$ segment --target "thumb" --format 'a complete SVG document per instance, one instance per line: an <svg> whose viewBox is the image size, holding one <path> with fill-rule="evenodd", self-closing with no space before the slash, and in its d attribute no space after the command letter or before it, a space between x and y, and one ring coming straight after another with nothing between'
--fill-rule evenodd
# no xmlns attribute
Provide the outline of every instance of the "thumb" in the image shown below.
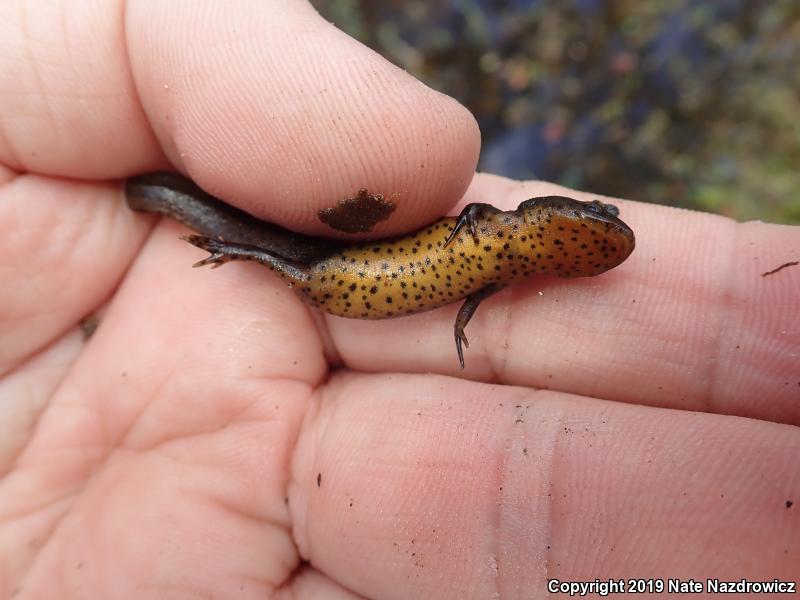
<svg viewBox="0 0 800 600"><path fill-rule="evenodd" d="M318 220L317 211L364 189L387 196L398 208L389 220L375 227L373 236L397 233L425 224L448 210L462 196L472 177L479 148L479 133L470 112L449 97L435 92L323 20L304 0L252 0L228 5L208 0L173 3L148 0L128 4L127 29L134 80L148 120L170 161L193 177L202 187L260 217L306 233L334 235L334 231Z"/></svg>

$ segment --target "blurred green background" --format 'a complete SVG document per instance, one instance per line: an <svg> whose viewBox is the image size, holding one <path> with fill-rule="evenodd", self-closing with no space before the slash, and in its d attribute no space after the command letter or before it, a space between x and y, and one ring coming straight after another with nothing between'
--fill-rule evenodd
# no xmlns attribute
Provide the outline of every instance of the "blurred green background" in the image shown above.
<svg viewBox="0 0 800 600"><path fill-rule="evenodd" d="M479 169L522 179L543 179L592 192L720 213L741 220L755 219L800 224L800 1L688 0L561 0L544 1L440 0L311 0L323 16L432 87L458 99L472 111L481 127L483 142Z"/></svg>

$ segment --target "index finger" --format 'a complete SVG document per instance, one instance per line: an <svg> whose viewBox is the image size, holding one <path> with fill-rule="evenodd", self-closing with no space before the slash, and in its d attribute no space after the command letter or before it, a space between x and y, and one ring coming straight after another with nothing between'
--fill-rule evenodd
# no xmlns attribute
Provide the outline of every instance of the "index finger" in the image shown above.
<svg viewBox="0 0 800 600"><path fill-rule="evenodd" d="M788 268L764 278L760 275L778 265L800 258L800 228L756 222L741 224L722 217L638 203L613 200L637 236L637 249L623 265L598 277L579 279L532 278L527 284L510 288L483 302L466 331L471 346L465 354L467 378L550 389L613 400L745 416L800 424L800 332L795 313L800 292L800 268ZM452 329L457 307L453 306L399 320L365 322L328 317L333 344L345 366L360 371L440 372L460 375L455 353ZM563 193L586 201L597 197L538 182L518 183L491 176L479 176L467 196L508 208L529 197Z"/></svg>

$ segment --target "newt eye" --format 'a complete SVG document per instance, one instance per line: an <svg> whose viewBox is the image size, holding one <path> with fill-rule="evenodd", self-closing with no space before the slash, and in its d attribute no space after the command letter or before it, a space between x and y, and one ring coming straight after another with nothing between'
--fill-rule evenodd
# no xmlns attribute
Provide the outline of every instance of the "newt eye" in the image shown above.
<svg viewBox="0 0 800 600"><path fill-rule="evenodd" d="M586 208L590 211L599 214L605 214L616 217L619 215L619 210L616 206L609 204L604 204L598 200L594 200L586 204Z"/></svg>

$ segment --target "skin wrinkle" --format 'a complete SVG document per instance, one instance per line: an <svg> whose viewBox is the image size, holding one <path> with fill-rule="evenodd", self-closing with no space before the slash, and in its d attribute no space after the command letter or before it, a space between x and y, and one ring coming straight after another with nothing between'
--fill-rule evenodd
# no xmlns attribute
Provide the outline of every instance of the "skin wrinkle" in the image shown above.
<svg viewBox="0 0 800 600"><path fill-rule="evenodd" d="M69 481L57 495L49 497L38 506L39 511L49 507L59 502L70 502L65 514L69 512L73 506L71 498L77 497L88 488L92 479L106 467L108 457L119 450L100 443L88 445L87 444L63 446L58 448L60 462L57 466L62 467L66 466L72 475ZM31 466L23 463L19 466L15 466L12 473L23 473L28 469L52 471L54 467L50 466L42 466L40 462ZM97 466L102 460L102 465Z"/></svg>
<svg viewBox="0 0 800 600"><path fill-rule="evenodd" d="M119 7L118 17L120 25L118 28L121 34L121 41L120 46L122 54L123 63L126 68L126 79L129 83L128 90L132 95L136 111L141 118L139 121L139 125L147 129L150 139L154 141L161 154L161 159L157 164L166 163L166 151L161 145L160 141L147 114L145 112L140 89L134 74L130 57L128 22L128 4L127 0L120 0ZM149 234L145 240L149 239Z"/></svg>
<svg viewBox="0 0 800 600"><path fill-rule="evenodd" d="M9 153L15 165L14 167L7 165L2 165L15 172L19 171L23 163L20 155L17 151L16 145L11 143L12 137L7 134L6 129L6 118L0 115L0 123L2 123L4 146L5 150ZM23 36L26 40L30 40L29 30L27 26L26 11L25 9L26 3L23 1L18 3L19 20ZM30 71L38 80L38 73L34 67L35 63L29 43L23 45L28 63L32 67ZM41 88L41 82L39 84Z"/></svg>
<svg viewBox="0 0 800 600"><path fill-rule="evenodd" d="M500 539L502 536L503 510L505 505L503 501L507 493L508 465L511 455L511 449L513 445L510 440L516 432L523 437L523 445L524 443L524 429L516 427L516 417L511 413L508 422L508 443L504 444L503 448L502 470L499 479L499 487L495 506L497 506L494 530L496 534L493 540L491 555L494 559L497 573L492 582L494 586L493 593L493 597L501 597L503 573L501 555L499 550L502 546Z"/></svg>
<svg viewBox="0 0 800 600"><path fill-rule="evenodd" d="M28 25L29 19L28 11L26 9L27 3L24 1L20 1L20 22L24 37L28 43L23 44L30 69L30 72L35 80L38 89L37 100L42 102L49 119L49 123L51 130L55 133L58 142L56 145L60 146L63 140L60 129L57 125L58 123L55 118L53 109L50 102L50 98L46 91L39 69L40 62L36 58L32 48L32 41L30 29ZM25 167L25 164L20 155L12 150L12 155L19 159L18 164L25 170L30 170Z"/></svg>
<svg viewBox="0 0 800 600"><path fill-rule="evenodd" d="M14 372L19 371L22 366L35 359L40 353L50 346L49 342L45 346L37 348L32 348L30 352L11 359L5 362L0 361L0 377L5 377ZM9 315L7 319L0 318L0 325L5 322L12 323L16 321L22 320L26 322L35 322L37 318L42 316L41 312L37 312L35 306L27 305L21 313ZM61 339L68 334L76 325L72 324L65 328L55 340ZM35 280L27 282L28 286L26 290L35 287Z"/></svg>
<svg viewBox="0 0 800 600"><path fill-rule="evenodd" d="M8 152L12 160L18 165L21 163L15 151L14 147L11 143L11 139L7 133L6 118L0 113L0 148L4 148L6 152ZM5 170L12 171L16 177L16 169L4 164L0 163L0 166ZM5 185L6 181L1 183Z"/></svg>
<svg viewBox="0 0 800 600"><path fill-rule="evenodd" d="M486 348L482 350L488 358L489 373L487 379L489 383L501 385L504 380L509 380L503 375L508 373L508 358L511 351L510 342L511 332L515 322L514 317L516 303L519 297L516 288L531 285L531 280L520 286L511 286L497 295L496 303L503 303L499 311L495 305L494 310L486 311L486 317L480 320L481 334L483 338L487 340ZM498 324L487 327L488 319L494 317L496 322L498 311L502 316L502 321ZM492 352L491 348L497 348L500 352ZM488 337L494 337L494 342L489 342Z"/></svg>
<svg viewBox="0 0 800 600"><path fill-rule="evenodd" d="M228 509L219 512L232 515L235 518L246 522L251 525L266 525L271 528L273 527L281 531L287 531L291 526L291 522L280 522L280 521L247 509L246 502L235 504L231 502L226 502L223 498L223 494L213 494L209 495L198 495L198 498L202 504L214 507L222 507ZM277 585L281 582L271 582L271 585ZM295 547L295 556L299 558ZM297 560L291 562L296 566Z"/></svg>
<svg viewBox="0 0 800 600"><path fill-rule="evenodd" d="M113 443L120 449L138 452L146 451L150 448L132 443L131 436L137 432L137 425L141 425L142 419L149 409L159 398L163 390L167 388L172 379L175 372L175 366L168 371L163 372L163 376L153 389L149 402L141 404L139 412L134 415L128 414L128 426L114 435L106 428L102 426L103 438L108 441L107 447L114 451ZM106 398L94 398L95 402L93 414L96 415L96 420L103 424L107 423L102 410L97 410L97 402L102 407L106 403ZM61 397L66 393L61 385L55 392L54 397ZM92 393L80 395L81 400L92 399ZM103 458L108 459L109 453ZM91 402L84 402L86 406ZM163 440L157 444L162 444Z"/></svg>
<svg viewBox="0 0 800 600"><path fill-rule="evenodd" d="M29 518L40 513L58 508L58 504L65 504L64 513L68 512L71 503L71 499L84 490L84 486L80 485L78 486L73 486L58 495L40 502L35 505L23 507L25 509L11 510L5 510L0 516L0 523L10 522L16 519L25 518ZM41 465L27 466L17 467L12 474L14 476L24 475L29 477L37 475L37 471L42 471Z"/></svg>
<svg viewBox="0 0 800 600"><path fill-rule="evenodd" d="M28 564L16 586L12 592L12 598L18 591L27 588L28 579L34 571L38 562L43 559L46 550L52 543L53 538L57 533L67 514L69 508L72 504L70 502L69 506L65 507L60 516L52 518L41 521L48 525L44 531L44 539L41 539L42 530L37 530L36 537L27 541L29 550L36 550L32 554L32 559ZM66 501L67 497L62 500Z"/></svg>
<svg viewBox="0 0 800 600"><path fill-rule="evenodd" d="M542 555L544 582L548 581L551 577L552 561L553 532L555 531L554 502L557 473L561 472L555 466L559 459L559 454L562 447L561 442L565 435L563 423L564 423L563 412L559 410L558 417L553 424L555 435L551 436L552 442L551 460L549 461L547 473L541 478L548 483L548 494L540 499L546 504L546 515L544 522L546 531L545 542L545 548ZM534 390L532 397L532 402L536 402L536 397L542 395L546 398L547 390Z"/></svg>
<svg viewBox="0 0 800 600"><path fill-rule="evenodd" d="M294 504L291 494L292 489L300 489L304 487L303 482L295 480L296 465L301 463L298 452L300 439L304 430L313 428L317 431L317 435L313 436L314 443L313 456L309 462L313 473L320 473L322 468L318 466L318 440L323 439L335 413L337 388L341 388L342 379L330 377L324 386L317 388L309 398L307 411L298 428L296 434L292 439L289 464L289 475L286 486L283 491L284 497L288 499L287 506L291 524L290 529L294 530L297 526L297 516L293 514L292 508ZM315 553L312 548L313 535L309 535L312 521L309 517L309 508L312 491L306 493L305 505L301 508L304 518L304 529L302 542L297 539L297 535L292 530L292 537L295 542L297 553L301 560L306 561L310 564ZM321 411L320 407L326 403L330 405L333 400L335 406L327 411L323 429L319 428Z"/></svg>
<svg viewBox="0 0 800 600"><path fill-rule="evenodd" d="M35 529L35 537L27 539L27 556L31 558L27 563L16 589L20 590L25 588L30 577L39 561L44 560L47 549L52 547L53 539L58 533L68 515L71 508L74 504L73 498L76 494L66 494L55 502L50 502L45 506L52 512L60 508L56 505L61 503L64 507L59 510L61 514L38 520L46 527ZM80 493L83 488L79 487L75 493ZM39 513L43 507L39 507Z"/></svg>
<svg viewBox="0 0 800 600"><path fill-rule="evenodd" d="M332 335L329 324L330 319L339 319L322 311L314 309L308 304L307 309L321 341L322 352L328 365L327 375L319 382L318 386L326 385L329 380L332 373L339 368L345 367L343 356L336 340L336 336Z"/></svg>
<svg viewBox="0 0 800 600"><path fill-rule="evenodd" d="M126 433L115 442L119 447L138 452L153 451L166 444L179 440L183 441L191 437L204 436L218 433L233 425L251 422L263 422L263 419L248 419L244 420L237 418L262 402L268 404L274 401L267 399L259 399L254 391L246 406L240 406L238 412L226 413L224 422L214 427L202 430L196 430L190 435L182 432L173 437L156 441L149 445L131 443L130 437L136 433L136 425L146 421L148 428L152 427L152 422L155 417L147 417L147 411L156 405L159 401L169 402L170 394L161 392L173 381L179 380L174 373L180 373L182 366L177 366L172 370L166 373L161 382L151 394L151 402L145 405L140 414L132 420L132 425ZM270 376L269 381L273 386L284 382L297 383L309 387L308 397L313 393L314 385L305 380L276 376ZM240 382L248 382L268 379L264 377L244 376L236 380ZM238 394L236 398L240 400L245 394ZM158 411L158 406L152 409Z"/></svg>
<svg viewBox="0 0 800 600"><path fill-rule="evenodd" d="M9 183L13 181L18 175L16 171L0 163L0 187ZM0 123L2 123L2 117L0 114Z"/></svg>
<svg viewBox="0 0 800 600"><path fill-rule="evenodd" d="M716 358L711 363L707 379L707 385L705 394L698 397L699 410L704 412L724 414L724 410L717 410L717 404L715 391L718 386L719 374L722 351L727 341L726 335L729 329L728 325L733 315L727 314L735 310L740 317L742 312L738 309L738 303L731 302L733 291L734 270L736 250L741 227L735 222L731 220L725 220L725 228L728 232L725 256L725 266L721 271L724 275L724 285L715 285L716 296L710 304L721 309L712 311L717 320L714 327L715 335L709 345L710 353L705 355Z"/></svg>
<svg viewBox="0 0 800 600"><path fill-rule="evenodd" d="M31 401L25 405L31 407L28 411L31 416L27 441L18 447L12 456L5 457L4 461L9 467L5 469L0 469L0 479L18 467L18 461L34 437L41 418L49 408L54 395L60 388L64 380L68 375L69 369L80 353L76 351L71 357L71 364L63 367L61 376L49 391L44 402ZM21 372L31 363L42 357L46 358L47 353L55 350L58 345L69 343L68 338L72 335L80 336L80 326L76 325L72 332L53 339L50 344L21 362L8 372L2 373L3 378L9 378L14 375L25 376ZM2 392L2 383L0 383L0 392Z"/></svg>
<svg viewBox="0 0 800 600"><path fill-rule="evenodd" d="M78 62L74 59L72 39L69 35L69 29L67 25L67 12L63 0L57 0L58 8L56 9L59 17L60 32L61 36L64 41L64 47L66 51L67 61L70 71L70 75L74 77L77 71L76 66Z"/></svg>
<svg viewBox="0 0 800 600"><path fill-rule="evenodd" d="M1 479L15 470L19 458L25 450L28 443L24 443L16 448L13 454L7 457L7 468L0 469L0 479ZM31 433L27 438L29 442L41 416L47 408L49 403L40 407L38 411L30 410L28 411L31 417ZM3 376L5 377L14 373L12 372Z"/></svg>

